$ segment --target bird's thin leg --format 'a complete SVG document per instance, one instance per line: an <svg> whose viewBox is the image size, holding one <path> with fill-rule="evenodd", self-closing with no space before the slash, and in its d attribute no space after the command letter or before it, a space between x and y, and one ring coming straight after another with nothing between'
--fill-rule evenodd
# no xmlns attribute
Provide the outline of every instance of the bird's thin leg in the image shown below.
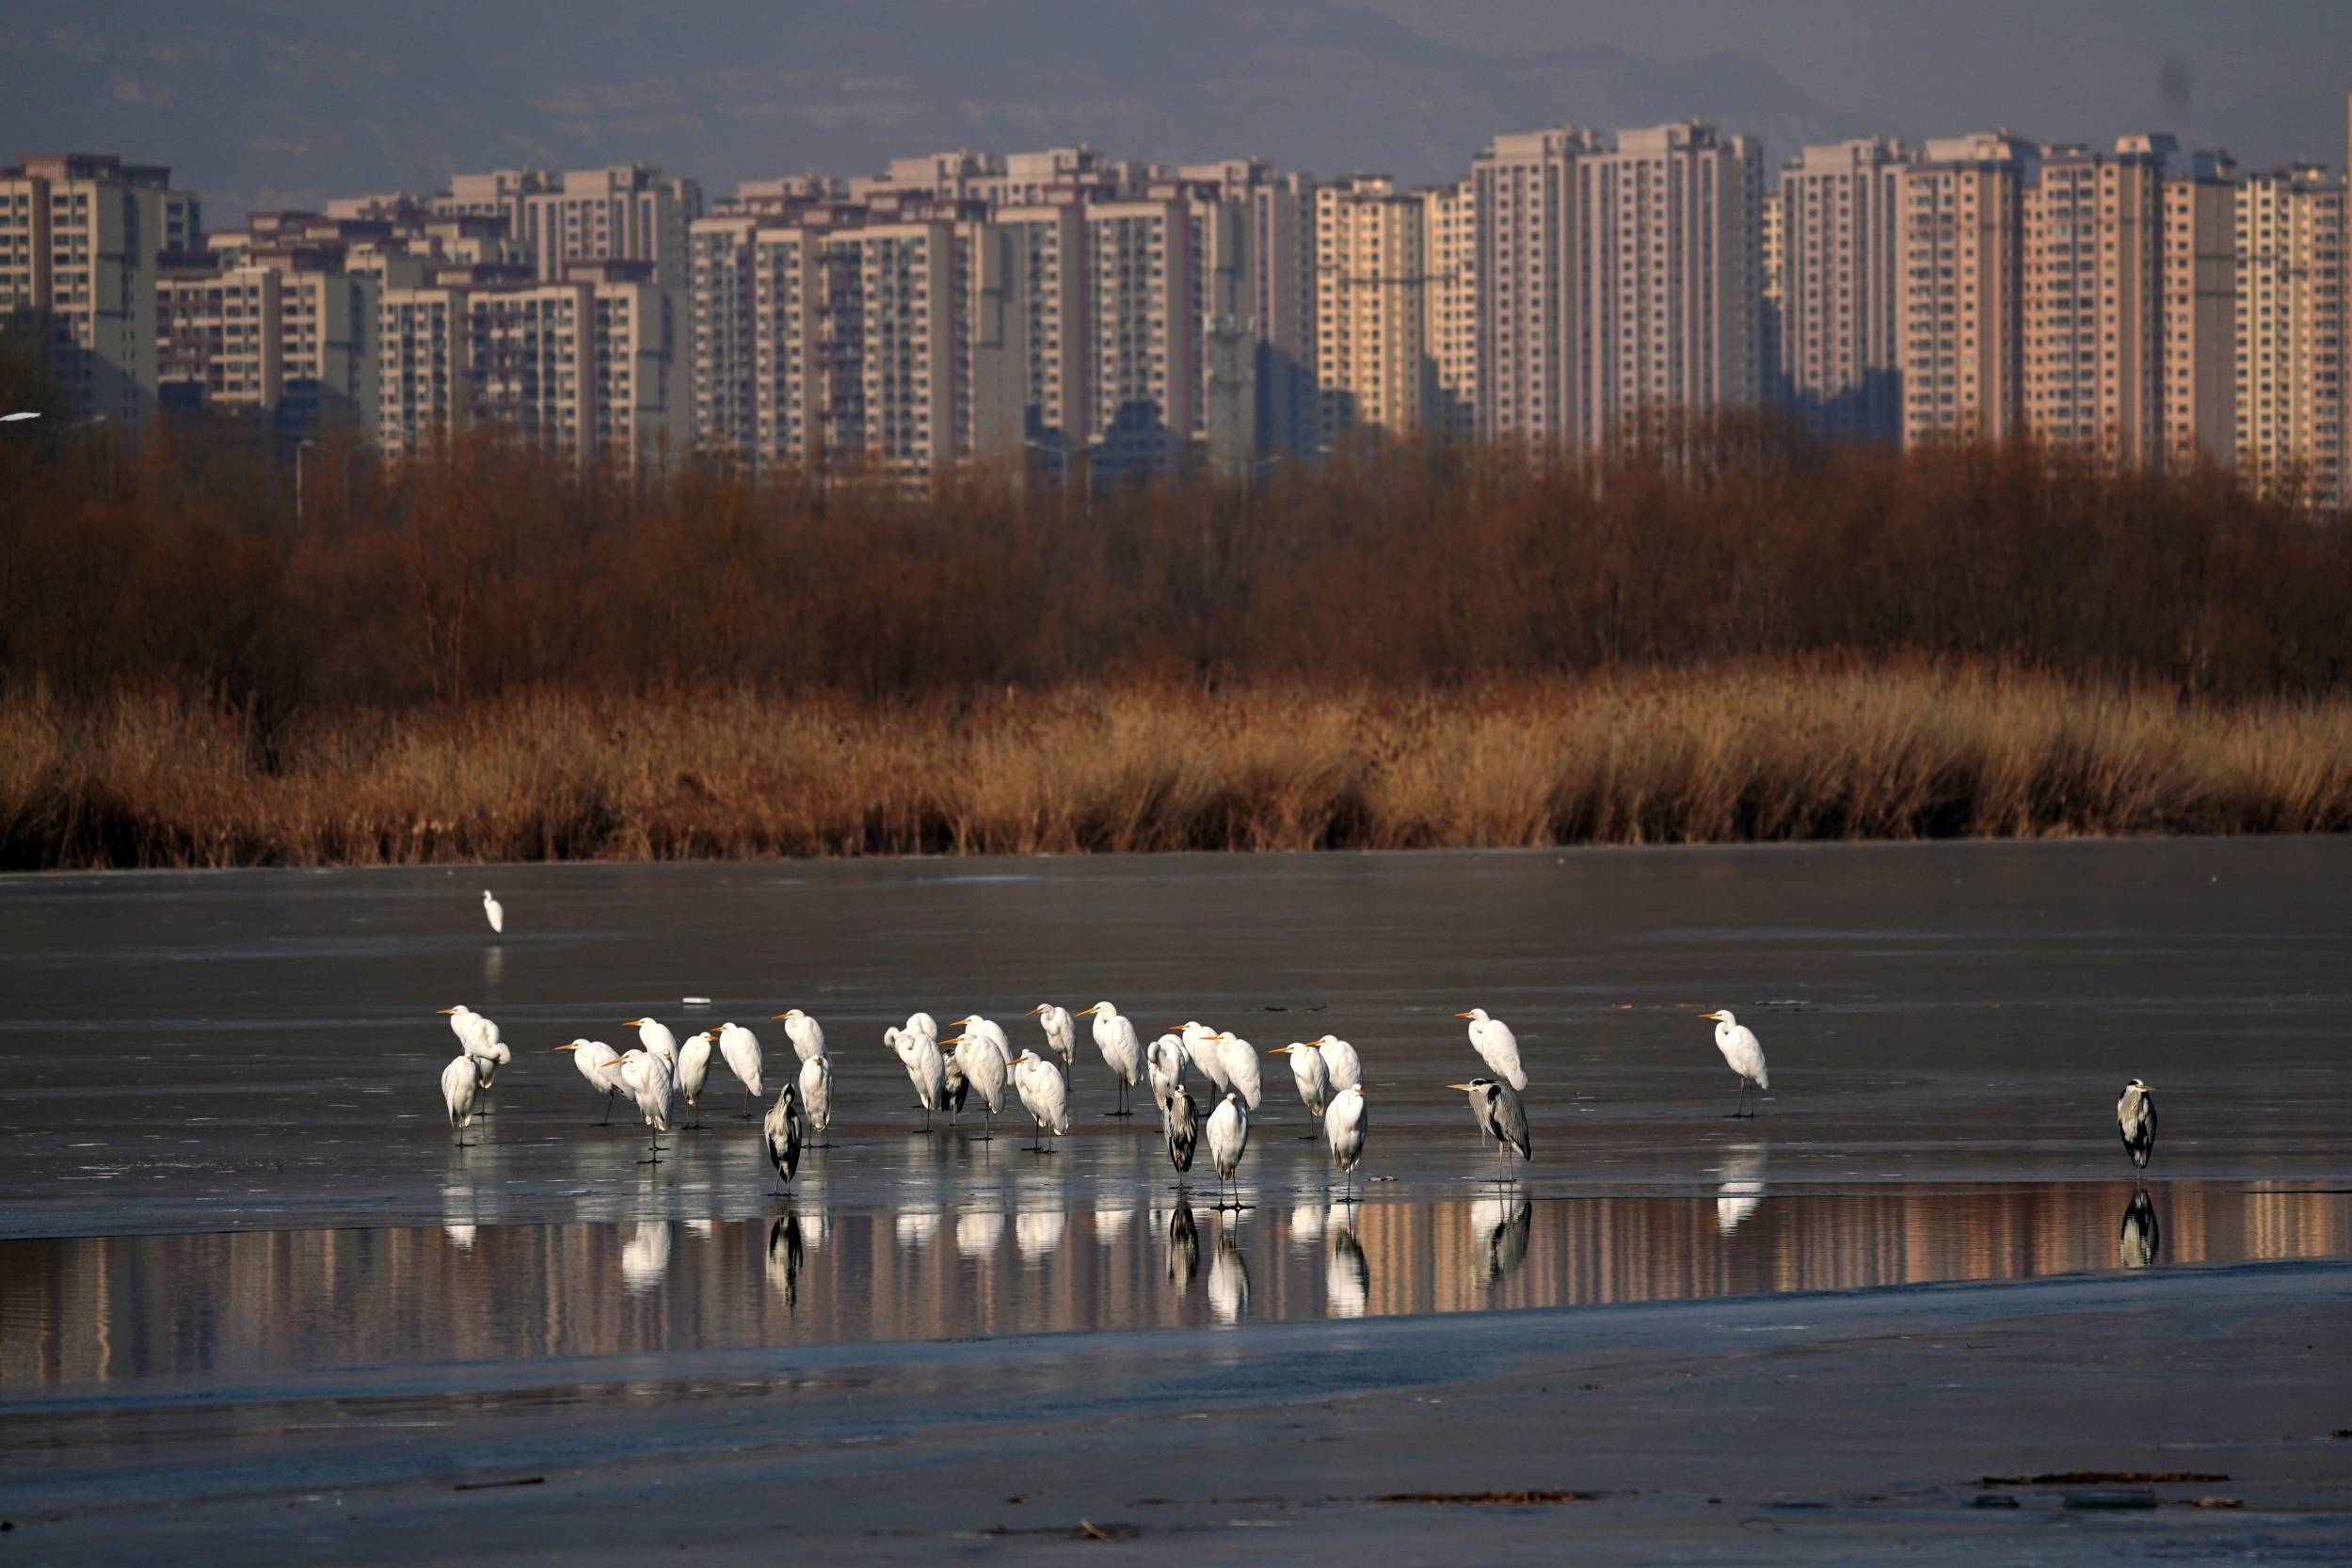
<svg viewBox="0 0 2352 1568"><path fill-rule="evenodd" d="M613 1096L609 1091L605 1097L605 1107L603 1116L597 1125L601 1126L609 1125L609 1120L613 1100Z"/></svg>

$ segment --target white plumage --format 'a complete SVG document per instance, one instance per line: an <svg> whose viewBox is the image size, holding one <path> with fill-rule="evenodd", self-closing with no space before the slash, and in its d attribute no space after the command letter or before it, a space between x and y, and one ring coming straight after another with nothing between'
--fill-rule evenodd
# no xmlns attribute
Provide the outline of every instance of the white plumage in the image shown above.
<svg viewBox="0 0 2352 1568"><path fill-rule="evenodd" d="M714 1045L712 1031L706 1030L688 1038L680 1048L677 1077L677 1092L689 1108L696 1108L706 1081Z"/></svg>
<svg viewBox="0 0 2352 1568"><path fill-rule="evenodd" d="M1216 1048L1226 1083L1233 1092L1239 1094L1249 1110L1258 1110L1262 1099L1262 1085L1258 1054L1251 1044L1228 1031L1217 1036Z"/></svg>
<svg viewBox="0 0 2352 1568"><path fill-rule="evenodd" d="M1142 1073L1143 1054L1139 1038L1131 1021L1119 1014L1112 1002L1104 1000L1081 1011L1079 1016L1093 1015L1092 1035L1105 1062L1113 1073L1120 1105L1112 1115L1130 1114L1126 1104L1128 1090L1139 1080Z"/></svg>
<svg viewBox="0 0 2352 1568"><path fill-rule="evenodd" d="M636 1028L642 1048L647 1052L660 1057L673 1072L676 1068L678 1058L677 1043L673 1032L658 1021L648 1016L625 1020L625 1025Z"/></svg>
<svg viewBox="0 0 2352 1568"><path fill-rule="evenodd" d="M464 1054L474 1061L479 1073L481 1089L492 1086L497 1070L511 1062L511 1049L503 1043L495 1021L463 1004L440 1011L446 1016Z"/></svg>
<svg viewBox="0 0 2352 1568"><path fill-rule="evenodd" d="M954 1021L952 1027L961 1028L964 1037L981 1040L992 1048L1001 1062L1008 1066L1014 1056L1008 1037L1001 1026L982 1016L972 1015Z"/></svg>
<svg viewBox="0 0 2352 1568"><path fill-rule="evenodd" d="M1075 1024L1068 1011L1054 1003L1043 1003L1031 1010L1031 1015L1037 1017L1049 1045L1062 1057L1064 1069L1073 1068L1075 1060Z"/></svg>
<svg viewBox="0 0 2352 1568"><path fill-rule="evenodd" d="M1362 1066L1359 1055L1351 1043L1327 1033L1315 1044L1323 1059L1331 1091L1335 1093L1344 1088L1362 1085Z"/></svg>
<svg viewBox="0 0 2352 1568"><path fill-rule="evenodd" d="M1066 1083L1058 1068L1026 1048L1012 1064L1012 1077L1016 1095L1039 1128L1041 1148L1045 1133L1061 1136L1068 1131Z"/></svg>
<svg viewBox="0 0 2352 1568"><path fill-rule="evenodd" d="M811 1129L822 1134L829 1128L831 1116L832 1071L828 1058L819 1054L803 1062L798 1077L799 1095Z"/></svg>
<svg viewBox="0 0 2352 1568"><path fill-rule="evenodd" d="M1320 1119L1323 1114L1330 1100L1331 1087L1329 1071L1322 1053L1316 1045L1305 1043L1293 1043L1273 1048L1273 1054L1288 1054L1296 1088L1303 1103L1311 1115Z"/></svg>
<svg viewBox="0 0 2352 1568"><path fill-rule="evenodd" d="M824 1032L817 1020L797 1007L771 1016L771 1021L781 1021L797 1059L802 1063L825 1055Z"/></svg>
<svg viewBox="0 0 2352 1568"><path fill-rule="evenodd" d="M616 1069L624 1089L630 1094L648 1127L658 1133L667 1131L676 1084L670 1060L647 1050L632 1050L621 1056Z"/></svg>
<svg viewBox="0 0 2352 1568"><path fill-rule="evenodd" d="M719 1051L729 1070L737 1078L750 1100L755 1101L764 1096L763 1068L764 1063L762 1048L754 1032L730 1021L720 1026L717 1034Z"/></svg>
<svg viewBox="0 0 2352 1568"><path fill-rule="evenodd" d="M483 905L487 920L494 934L503 934L504 924L504 915L503 906L490 890L485 889L482 894Z"/></svg>
<svg viewBox="0 0 2352 1568"><path fill-rule="evenodd" d="M1746 1096L1751 1083L1759 1091L1768 1090L1768 1074L1764 1054L1756 1035L1746 1027L1737 1023L1732 1012L1728 1009L1699 1016L1716 1021L1714 1039L1725 1062L1738 1077L1740 1084L1739 1098L1732 1116L1753 1113L1745 1110Z"/></svg>
<svg viewBox="0 0 2352 1568"><path fill-rule="evenodd" d="M981 1094L989 1126L986 1135L992 1136L992 1116L1000 1112L1010 1070L1006 1059L994 1042L988 1038L967 1034L953 1038L955 1062L970 1087Z"/></svg>
<svg viewBox="0 0 2352 1568"><path fill-rule="evenodd" d="M1206 1131L1211 1160L1222 1184L1232 1180L1246 1149L1249 1132L1249 1116L1238 1095L1228 1091L1211 1113ZM1238 1202L1230 1206L1221 1203L1220 1207L1239 1207Z"/></svg>
<svg viewBox="0 0 2352 1568"><path fill-rule="evenodd" d="M1364 1092L1360 1086L1350 1086L1332 1096L1323 1117L1326 1138L1334 1160L1344 1176L1352 1176L1359 1161L1364 1148L1367 1124Z"/></svg>
<svg viewBox="0 0 2352 1568"><path fill-rule="evenodd" d="M1484 1008L1474 1008L1455 1016L1468 1020L1468 1035L1473 1048L1496 1078L1507 1083L1515 1091L1525 1091L1528 1083L1514 1033L1505 1022L1491 1017Z"/></svg>
<svg viewBox="0 0 2352 1568"><path fill-rule="evenodd" d="M440 1083L450 1126L460 1130L459 1145L464 1146L462 1130L470 1126L473 1116L479 1079L476 1065L471 1057L460 1054L444 1066L440 1075Z"/></svg>
<svg viewBox="0 0 2352 1568"><path fill-rule="evenodd" d="M1174 1033L1163 1033L1147 1048L1145 1064L1156 1103L1165 1107L1176 1091L1183 1085L1188 1058L1180 1040Z"/></svg>
<svg viewBox="0 0 2352 1568"><path fill-rule="evenodd" d="M885 1040L899 1057L917 1094L919 1104L924 1112L924 1128L928 1129L931 1113L943 1104L947 1092L945 1063L935 1036L917 1027L885 1030Z"/></svg>
<svg viewBox="0 0 2352 1568"><path fill-rule="evenodd" d="M1196 1020L1189 1020L1180 1028L1179 1036L1191 1065L1204 1076L1213 1087L1212 1098L1220 1098L1233 1087L1224 1067L1219 1032Z"/></svg>
<svg viewBox="0 0 2352 1568"><path fill-rule="evenodd" d="M568 1043L555 1047L553 1050L572 1052L575 1065L585 1080L605 1100L605 1119L609 1119L612 1097L623 1088L616 1070L620 1055L608 1043L576 1039Z"/></svg>

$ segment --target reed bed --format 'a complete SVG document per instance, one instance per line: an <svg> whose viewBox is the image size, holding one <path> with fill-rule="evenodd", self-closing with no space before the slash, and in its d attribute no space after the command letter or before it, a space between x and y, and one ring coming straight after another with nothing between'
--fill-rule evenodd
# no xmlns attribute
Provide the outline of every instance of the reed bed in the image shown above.
<svg viewBox="0 0 2352 1568"><path fill-rule="evenodd" d="M1504 681L1411 694L1261 685L1220 691L1148 682L884 702L832 696L786 700L744 689L650 695L531 689L428 708L306 713L259 746L251 712L153 690L71 705L37 692L0 697L0 863L10 868L391 864L456 861L1698 843L1773 840L2343 831L2352 827L2352 702L2337 697L2203 705L2157 690L2072 681L1991 665L1863 667L1787 662Z"/></svg>

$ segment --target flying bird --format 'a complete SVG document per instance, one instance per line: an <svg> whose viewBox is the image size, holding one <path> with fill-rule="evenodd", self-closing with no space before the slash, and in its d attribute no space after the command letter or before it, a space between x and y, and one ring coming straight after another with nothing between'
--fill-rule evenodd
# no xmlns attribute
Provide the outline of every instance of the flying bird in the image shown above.
<svg viewBox="0 0 2352 1568"><path fill-rule="evenodd" d="M1531 1160L1531 1148L1524 1108L1516 1094L1506 1085L1478 1076L1467 1082L1447 1085L1468 1094L1471 1114L1487 1135L1495 1138L1507 1173L1512 1153L1515 1152L1521 1160Z"/></svg>
<svg viewBox="0 0 2352 1568"><path fill-rule="evenodd" d="M1506 1083L1514 1091L1525 1091L1528 1082L1515 1035L1507 1023L1492 1018L1483 1007L1457 1013L1456 1016L1469 1020L1468 1034L1473 1048L1496 1079Z"/></svg>
<svg viewBox="0 0 2352 1568"><path fill-rule="evenodd" d="M2157 1115L2149 1085L2136 1078L2126 1085L2116 1107L2119 1128L2126 1153L2136 1169L2144 1170L2151 1161L2157 1129Z"/></svg>
<svg viewBox="0 0 2352 1568"><path fill-rule="evenodd" d="M1751 1083L1759 1091L1768 1091L1768 1076L1765 1057L1756 1036L1750 1029L1738 1024L1730 1010L1720 1010L1699 1016L1716 1021L1715 1041L1726 1063L1739 1078L1739 1097L1732 1117L1754 1114L1746 1109L1746 1098Z"/></svg>

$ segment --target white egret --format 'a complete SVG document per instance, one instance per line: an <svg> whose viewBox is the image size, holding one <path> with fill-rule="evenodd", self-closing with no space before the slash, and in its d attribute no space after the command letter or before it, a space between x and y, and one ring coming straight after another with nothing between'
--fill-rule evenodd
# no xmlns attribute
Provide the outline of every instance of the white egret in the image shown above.
<svg viewBox="0 0 2352 1568"><path fill-rule="evenodd" d="M968 1083L980 1092L984 1107L984 1139L993 1139L993 1115L1001 1112L1009 1071L1005 1059L992 1040L968 1034L955 1037L947 1043L955 1046L954 1058Z"/></svg>
<svg viewBox="0 0 2352 1568"><path fill-rule="evenodd" d="M825 1056L813 1056L800 1064L800 1104L808 1115L808 1130L820 1135L820 1141L808 1146L814 1149L832 1148L832 1143L822 1135L833 1125L833 1059Z"/></svg>
<svg viewBox="0 0 2352 1568"><path fill-rule="evenodd" d="M472 1146L463 1138L463 1130L471 1126L474 1113L479 1081L477 1066L472 1057L460 1053L441 1070L440 1084L450 1125L458 1130L457 1147Z"/></svg>
<svg viewBox="0 0 2352 1568"><path fill-rule="evenodd" d="M1531 1146L1523 1104L1508 1086L1479 1076L1464 1083L1451 1084L1448 1087L1466 1092L1473 1117L1487 1135L1496 1139L1507 1174L1511 1156L1514 1151L1522 1160L1531 1160Z"/></svg>
<svg viewBox="0 0 2352 1568"><path fill-rule="evenodd" d="M1179 1080L1161 1103L1163 1117L1163 1129L1172 1164L1179 1176L1188 1173L1193 1161L1200 1128L1197 1106L1190 1093Z"/></svg>
<svg viewBox="0 0 2352 1568"><path fill-rule="evenodd" d="M796 1172L803 1144L803 1124L798 1099L797 1082L788 1080L779 1093L778 1098L763 1119L762 1129L763 1142L778 1179L778 1193L782 1192Z"/></svg>
<svg viewBox="0 0 2352 1568"><path fill-rule="evenodd" d="M616 1068L624 1088L630 1093L651 1132L651 1154L639 1163L660 1163L659 1134L670 1130L669 1119L675 1085L671 1060L648 1050L632 1050L623 1055Z"/></svg>
<svg viewBox="0 0 2352 1568"><path fill-rule="evenodd" d="M619 1055L608 1043L576 1039L552 1048L560 1052L572 1052L575 1065L590 1085L601 1094L605 1101L605 1113L599 1126L608 1122L614 1096L623 1088L616 1072Z"/></svg>
<svg viewBox="0 0 2352 1568"><path fill-rule="evenodd" d="M1038 1152L1045 1152L1044 1138L1047 1132L1058 1137L1068 1132L1066 1084L1059 1069L1026 1048L1012 1064L1012 1079L1018 1097L1039 1128Z"/></svg>
<svg viewBox="0 0 2352 1568"><path fill-rule="evenodd" d="M901 1060L916 1091L919 1106L925 1112L920 1131L928 1131L931 1114L945 1101L947 1090L945 1064L935 1036L920 1029L886 1029L885 1039Z"/></svg>
<svg viewBox="0 0 2352 1568"><path fill-rule="evenodd" d="M695 1125L699 1126L698 1100L704 1088L714 1046L713 1031L706 1030L690 1037L680 1048L677 1076L677 1091L689 1109L698 1111Z"/></svg>
<svg viewBox="0 0 2352 1568"><path fill-rule="evenodd" d="M485 888L482 895L483 906L486 918L494 934L503 934L504 924L504 915L503 906L490 890Z"/></svg>
<svg viewBox="0 0 2352 1568"><path fill-rule="evenodd" d="M771 1021L784 1022L787 1036L798 1060L803 1063L825 1055L824 1031L816 1019L796 1007L771 1016Z"/></svg>
<svg viewBox="0 0 2352 1568"><path fill-rule="evenodd" d="M1251 1044L1228 1031L1217 1036L1216 1048L1227 1085L1240 1096L1249 1110L1258 1110L1262 1099L1262 1085L1258 1054Z"/></svg>
<svg viewBox="0 0 2352 1568"><path fill-rule="evenodd" d="M673 1032L650 1016L624 1020L624 1026L636 1028L643 1050L658 1056L674 1071L678 1061L677 1044Z"/></svg>
<svg viewBox="0 0 2352 1568"><path fill-rule="evenodd" d="M2151 1161L2157 1128L2157 1115L2149 1085L2136 1078L2126 1085L2116 1107L2119 1128L2125 1150L2136 1169L2144 1169Z"/></svg>
<svg viewBox="0 0 2352 1568"><path fill-rule="evenodd" d="M1031 1010L1029 1016L1036 1016L1050 1046L1062 1058L1065 1071L1075 1067L1075 1024L1068 1011L1054 1003L1042 1003Z"/></svg>
<svg viewBox="0 0 2352 1568"><path fill-rule="evenodd" d="M1360 1058L1352 1044L1327 1033L1315 1043L1319 1052L1323 1058L1331 1093L1363 1082L1363 1071Z"/></svg>
<svg viewBox="0 0 2352 1568"><path fill-rule="evenodd" d="M1468 1035L1473 1048L1496 1079L1506 1083L1514 1091L1525 1091L1528 1083L1514 1033L1505 1022L1491 1017L1484 1008L1479 1007L1454 1015L1468 1021Z"/></svg>
<svg viewBox="0 0 2352 1568"><path fill-rule="evenodd" d="M746 1096L745 1120L754 1114L757 1103L764 1095L762 1048L756 1035L750 1030L729 1021L720 1026L717 1032L719 1052L728 1068L743 1085Z"/></svg>
<svg viewBox="0 0 2352 1568"><path fill-rule="evenodd" d="M1364 1091L1359 1084L1340 1091L1332 1097L1324 1114L1325 1134L1335 1161L1352 1188L1352 1174L1360 1160L1364 1146L1367 1125Z"/></svg>
<svg viewBox="0 0 2352 1568"><path fill-rule="evenodd" d="M499 1028L493 1020L463 1004L438 1011L449 1018L452 1031L459 1042L462 1051L475 1062L484 1090L491 1087L498 1069L511 1062L511 1050L501 1040Z"/></svg>
<svg viewBox="0 0 2352 1568"><path fill-rule="evenodd" d="M966 1211L959 1215L956 1225L956 1245L958 1253L967 1257L975 1258L992 1256L1000 1244L1004 1228L1005 1216L995 1208L980 1208Z"/></svg>
<svg viewBox="0 0 2352 1568"><path fill-rule="evenodd" d="M910 1014L904 1028L907 1031L927 1034L936 1042L939 1036L938 1026L935 1017L926 1012L918 1011Z"/></svg>
<svg viewBox="0 0 2352 1568"><path fill-rule="evenodd" d="M1759 1091L1768 1090L1768 1075L1765 1057L1756 1035L1748 1028L1738 1024L1730 1010L1720 1010L1699 1016L1716 1021L1715 1042L1727 1064L1739 1078L1739 1096L1732 1118L1754 1114L1746 1109L1746 1098L1751 1083Z"/></svg>
<svg viewBox="0 0 2352 1568"><path fill-rule="evenodd" d="M1209 1116L1207 1136L1213 1165L1220 1178L1222 1194L1218 1208L1240 1208L1237 1190L1232 1203L1224 1202L1225 1185L1232 1183L1239 1164L1246 1149L1249 1128L1248 1113L1238 1094L1228 1091Z"/></svg>
<svg viewBox="0 0 2352 1568"><path fill-rule="evenodd" d="M1145 1065L1155 1100L1164 1108L1172 1093L1182 1085L1189 1058L1178 1037L1172 1033L1163 1033L1146 1049Z"/></svg>
<svg viewBox="0 0 2352 1568"><path fill-rule="evenodd" d="M1002 1028L992 1020L975 1014L952 1022L951 1027L960 1028L966 1037L977 1038L993 1047L1001 1061L1009 1066L1014 1054L1007 1035Z"/></svg>
<svg viewBox="0 0 2352 1568"><path fill-rule="evenodd" d="M1312 1044L1295 1042L1272 1048L1272 1054L1288 1055L1298 1093L1310 1116L1320 1122L1329 1102L1331 1091L1329 1072L1320 1050ZM1311 1141L1317 1134L1311 1129L1302 1136Z"/></svg>
<svg viewBox="0 0 2352 1568"><path fill-rule="evenodd" d="M1107 1065L1112 1070L1117 1088L1118 1108L1109 1114L1116 1117L1133 1114L1127 1105L1128 1089L1141 1078L1143 1054L1137 1032L1131 1021L1119 1014L1112 1002L1105 1000L1080 1011L1079 1016L1093 1015L1092 1035Z"/></svg>
<svg viewBox="0 0 2352 1568"><path fill-rule="evenodd" d="M1220 1098L1233 1087L1225 1070L1219 1036L1220 1032L1195 1020L1189 1020L1177 1031L1190 1064L1208 1080L1213 1088L1211 1098Z"/></svg>

